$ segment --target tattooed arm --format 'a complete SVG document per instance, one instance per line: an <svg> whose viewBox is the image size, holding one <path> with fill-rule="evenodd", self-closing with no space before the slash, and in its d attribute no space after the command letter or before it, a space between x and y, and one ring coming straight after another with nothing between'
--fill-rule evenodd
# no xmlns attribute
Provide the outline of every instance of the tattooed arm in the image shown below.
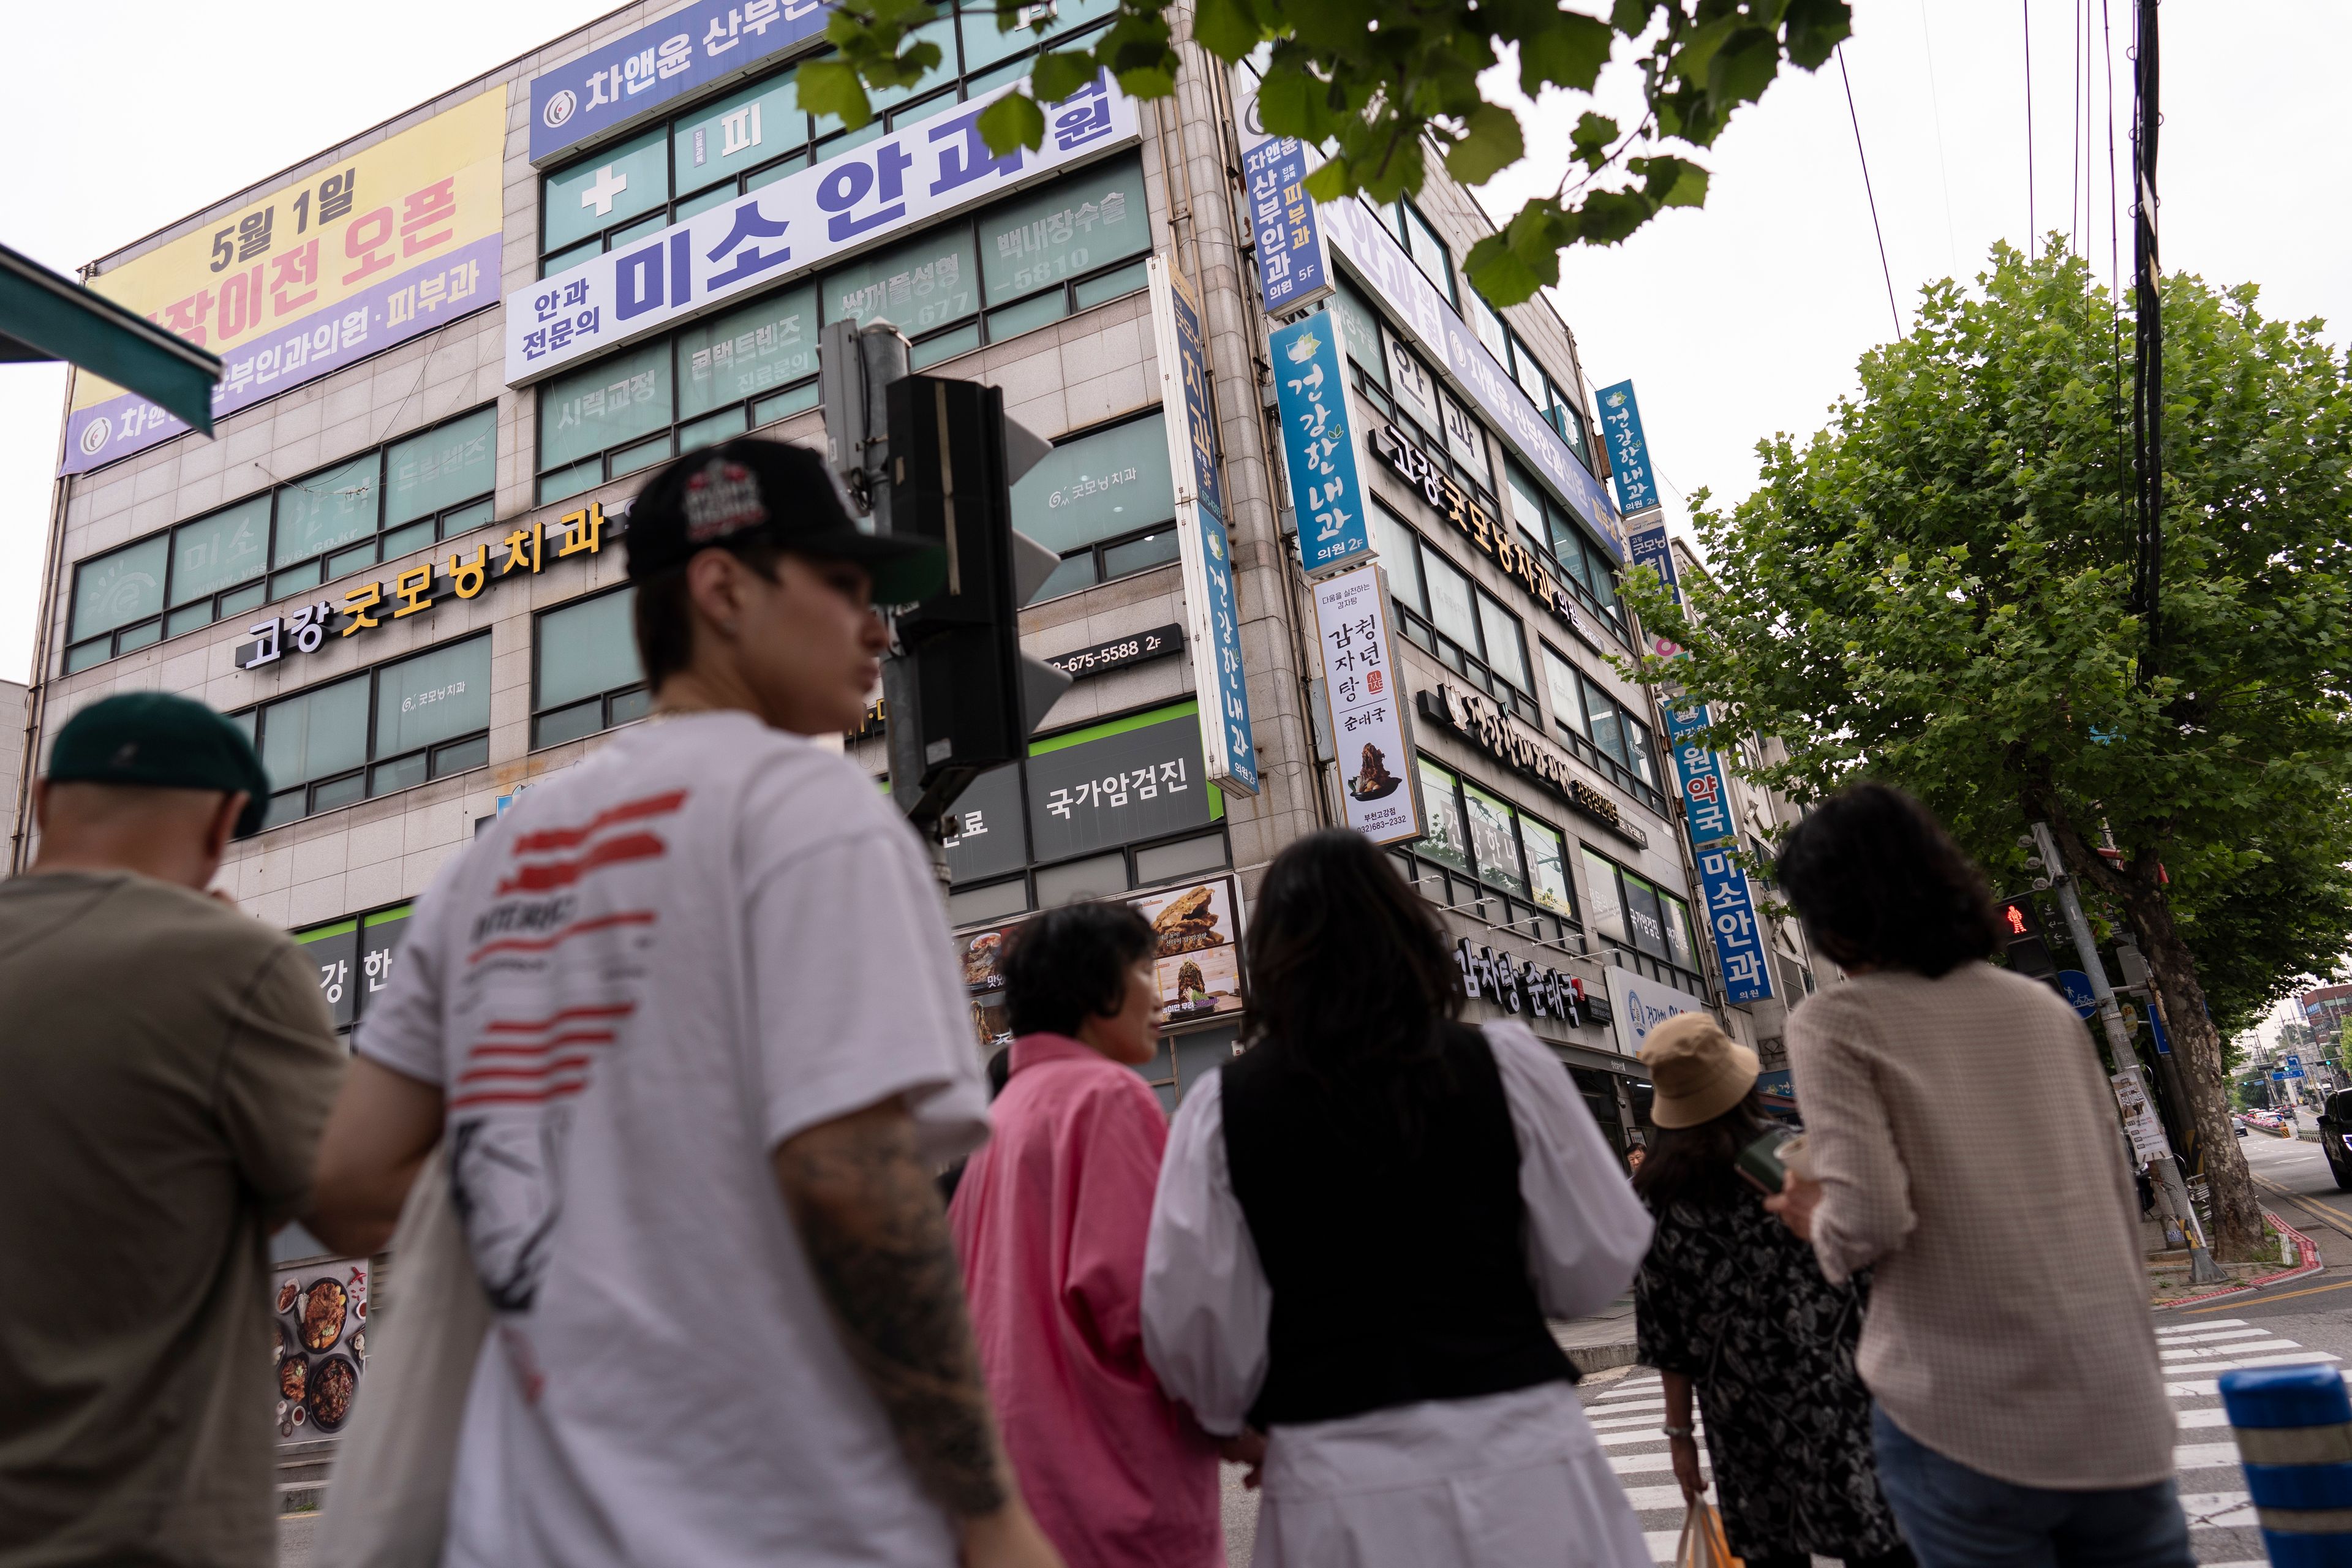
<svg viewBox="0 0 2352 1568"><path fill-rule="evenodd" d="M966 1564L1059 1568L1059 1559L1028 1515L1002 1448L965 1307L961 1270L931 1173L919 1158L911 1118L896 1100L810 1129L783 1142L773 1154L777 1179L848 1352L882 1405L921 1485L958 1524Z"/></svg>

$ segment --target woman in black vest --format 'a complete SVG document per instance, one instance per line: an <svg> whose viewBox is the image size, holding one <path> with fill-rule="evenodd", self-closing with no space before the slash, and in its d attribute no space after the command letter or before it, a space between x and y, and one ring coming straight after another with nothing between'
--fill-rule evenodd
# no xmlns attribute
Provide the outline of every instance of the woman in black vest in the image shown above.
<svg viewBox="0 0 2352 1568"><path fill-rule="evenodd" d="M1267 1433L1256 1568L1445 1568L1445 1564L1633 1568L1651 1562L1643 1534L1572 1390L1573 1373L1544 1322L1596 1311L1631 1282L1651 1226L1561 1065L1521 1025L1463 1026L1460 973L1433 912L1360 834L1326 830L1293 844L1266 872L1250 936L1254 1047L1198 1085L1174 1119L1155 1205L1144 1284L1144 1347L1162 1384L1215 1434Z"/></svg>

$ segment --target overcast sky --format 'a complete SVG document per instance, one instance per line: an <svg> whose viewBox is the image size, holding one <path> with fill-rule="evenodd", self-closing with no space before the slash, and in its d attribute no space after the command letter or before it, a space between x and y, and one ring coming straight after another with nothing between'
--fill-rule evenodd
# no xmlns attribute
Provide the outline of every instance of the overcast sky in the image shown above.
<svg viewBox="0 0 2352 1568"><path fill-rule="evenodd" d="M36 62L0 100L0 143L14 147L2 241L67 271L446 89L610 8L600 0L549 0L529 6L412 0L394 9L118 0L100 26L75 8L33 8L8 24L16 58ZM1706 209L1670 214L1620 247L1569 253L1557 299L1596 385L1633 377L1670 506L1702 485L1735 498L1753 485L1759 437L1818 429L1861 353L1894 332L1843 82L1834 61L1818 76L1788 75L1703 158L1714 174ZM2100 0L1862 0L1844 56L1903 321L1925 280L1975 274L1996 238L2021 244L2029 232L2023 10L2032 14L2033 218L2041 231L2069 228L2079 17L2099 22ZM2344 197L2352 151L2332 103L2352 40L2352 7L2319 0L2170 0L2165 6L2164 259L2218 281L2256 280L2274 313L2329 318L2329 340L2342 345L2352 256ZM27 676L65 379L61 367L0 365L0 679ZM2093 43L2091 253L2104 274L2107 251L2106 81ZM1497 217L1558 180L1559 166L1539 156L1486 192ZM2105 0L2116 54L2117 158L2128 104L2128 0ZM1561 146L1575 109L1547 102L1532 117L1530 146Z"/></svg>

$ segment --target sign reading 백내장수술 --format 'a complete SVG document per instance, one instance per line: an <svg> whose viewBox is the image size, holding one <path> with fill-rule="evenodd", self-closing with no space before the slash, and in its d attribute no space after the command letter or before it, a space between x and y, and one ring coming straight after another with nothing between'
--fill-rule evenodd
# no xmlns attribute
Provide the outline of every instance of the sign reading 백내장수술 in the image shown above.
<svg viewBox="0 0 2352 1568"><path fill-rule="evenodd" d="M1423 825L1404 695L1400 687L1388 615L1389 599L1378 565L1368 561L1353 570L1324 578L1314 584L1318 645L1330 736L1339 763L1348 824L1380 845L1419 837Z"/></svg>
<svg viewBox="0 0 2352 1568"><path fill-rule="evenodd" d="M1203 706L1200 738L1209 779L1255 795L1259 783L1216 453L1216 441L1204 323L1199 295L1169 258L1156 254L1148 263L1155 342L1176 495L1177 527L1196 690Z"/></svg>
<svg viewBox="0 0 2352 1568"><path fill-rule="evenodd" d="M505 137L506 91L495 88L229 213L91 279L96 291L223 358L223 375L212 393L216 420L497 301L502 243L501 167ZM149 401L90 374L76 373L61 473L79 473L157 445L190 427Z"/></svg>
<svg viewBox="0 0 2352 1568"><path fill-rule="evenodd" d="M824 0L702 0L644 27L595 47L581 57L542 73L531 80L530 158L535 163L707 84L729 78L823 31L831 7Z"/></svg>
<svg viewBox="0 0 2352 1568"><path fill-rule="evenodd" d="M1046 110L1047 128L1040 149L992 155L975 125L980 115L1018 83L909 126L518 290L506 299L506 374L509 385L533 380L565 363L606 351L729 298L774 284L880 238L1019 189L1043 175L1135 139L1139 133L1135 104L1100 74L1092 84Z"/></svg>
<svg viewBox="0 0 2352 1568"><path fill-rule="evenodd" d="M1284 457L1304 563L1310 576L1342 569L1370 557L1372 547L1336 336L1337 322L1319 310L1298 321L1272 331L1270 344L1283 430Z"/></svg>

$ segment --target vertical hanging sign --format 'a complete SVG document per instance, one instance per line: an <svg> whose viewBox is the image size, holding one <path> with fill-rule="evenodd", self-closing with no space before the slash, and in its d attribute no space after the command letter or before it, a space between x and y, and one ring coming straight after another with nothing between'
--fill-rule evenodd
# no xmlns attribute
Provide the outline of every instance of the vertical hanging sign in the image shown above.
<svg viewBox="0 0 2352 1568"><path fill-rule="evenodd" d="M1265 310L1277 315L1301 308L1330 292L1333 285L1314 202L1302 189L1309 170L1305 148L1295 137L1274 137L1259 142L1243 154L1243 170L1255 239L1256 266Z"/></svg>
<svg viewBox="0 0 2352 1568"><path fill-rule="evenodd" d="M1272 331L1269 342L1283 429L1283 445L1303 564L1310 577L1351 567L1370 559L1372 552L1333 318L1319 309L1302 320Z"/></svg>
<svg viewBox="0 0 2352 1568"><path fill-rule="evenodd" d="M1665 705L1664 716L1678 790L1684 803L1705 916L1722 968L1727 1001L1736 1005L1767 998L1774 994L1761 931L1746 874L1735 858L1737 837L1718 756L1691 737L1709 722L1708 710L1701 703L1681 707Z"/></svg>
<svg viewBox="0 0 2352 1568"><path fill-rule="evenodd" d="M1600 391L1597 399L1621 513L1630 521L1638 512L1661 506L1633 383L1629 378Z"/></svg>
<svg viewBox="0 0 2352 1568"><path fill-rule="evenodd" d="M1203 314L1198 292L1167 256L1154 255L1148 267L1156 350L1176 496L1176 514L1191 654L1199 704L1204 765L1212 781L1255 796L1259 785L1216 447Z"/></svg>
<svg viewBox="0 0 2352 1568"><path fill-rule="evenodd" d="M1389 596L1378 565L1368 561L1353 570L1328 576L1314 584L1317 626L1330 735L1340 767L1347 823L1379 845L1419 837L1423 816L1406 705L1400 691L1388 614Z"/></svg>

